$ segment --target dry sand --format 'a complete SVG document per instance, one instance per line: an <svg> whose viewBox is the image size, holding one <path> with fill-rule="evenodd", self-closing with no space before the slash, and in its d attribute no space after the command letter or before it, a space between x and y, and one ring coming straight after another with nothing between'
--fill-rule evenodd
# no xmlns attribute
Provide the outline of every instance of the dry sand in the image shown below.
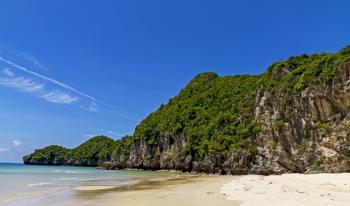
<svg viewBox="0 0 350 206"><path fill-rule="evenodd" d="M240 206L263 206L261 205L277 206L350 206L350 173L345 173L343 174L312 174L308 175L300 174L287 174L279 176L257 176L251 175L245 176L241 176L233 180L226 184L221 188L221 192L230 200L240 201Z"/></svg>

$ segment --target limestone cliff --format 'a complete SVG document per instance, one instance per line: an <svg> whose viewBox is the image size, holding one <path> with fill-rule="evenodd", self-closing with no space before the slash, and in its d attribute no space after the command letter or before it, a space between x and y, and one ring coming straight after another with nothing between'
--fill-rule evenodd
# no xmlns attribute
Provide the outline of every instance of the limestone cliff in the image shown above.
<svg viewBox="0 0 350 206"><path fill-rule="evenodd" d="M103 161L98 161L99 166L109 169L123 168L158 169L172 169L190 172L198 172L228 174L279 174L289 172L350 172L350 47L348 47L335 54L324 54L303 55L291 58L286 61L274 63L265 73L259 76L247 76L219 77L214 73L204 73L197 76L182 90L178 96L170 100L168 104L162 106L138 125L133 136L116 141L112 151L104 156ZM30 156L26 156L25 163L32 164Z"/></svg>

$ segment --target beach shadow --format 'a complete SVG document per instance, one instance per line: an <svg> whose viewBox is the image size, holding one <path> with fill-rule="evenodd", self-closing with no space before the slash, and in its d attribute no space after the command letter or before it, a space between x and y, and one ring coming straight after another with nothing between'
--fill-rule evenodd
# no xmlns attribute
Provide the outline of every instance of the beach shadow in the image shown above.
<svg viewBox="0 0 350 206"><path fill-rule="evenodd" d="M164 178L136 179L129 184L123 185L119 185L111 187L107 187L106 189L99 189L93 190L95 189L83 190L75 190L73 191L76 198L83 199L92 199L97 198L108 193L124 192L133 191L150 190L163 188L172 186L177 185L192 183L200 181L200 175L179 175L177 176Z"/></svg>

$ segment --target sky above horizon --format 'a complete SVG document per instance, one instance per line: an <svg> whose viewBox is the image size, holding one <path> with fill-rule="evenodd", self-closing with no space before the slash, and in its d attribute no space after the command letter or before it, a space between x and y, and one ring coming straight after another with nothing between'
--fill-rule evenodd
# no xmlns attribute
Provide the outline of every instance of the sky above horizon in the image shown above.
<svg viewBox="0 0 350 206"><path fill-rule="evenodd" d="M102 134L117 139L124 135L132 134L136 125L151 112L174 96L199 72L214 71L221 76L241 74L260 74L273 62L304 53L325 52L334 52L350 44L350 27L348 26L350 2L345 0L331 1L314 1L290 0L286 1L268 0L264 1L254 0L221 1L191 0L163 1L159 0L135 1L106 0L102 1L84 1L4 0L0 8L0 96L0 162L20 162L23 155L31 153L34 149L53 144L75 147L92 136Z"/></svg>

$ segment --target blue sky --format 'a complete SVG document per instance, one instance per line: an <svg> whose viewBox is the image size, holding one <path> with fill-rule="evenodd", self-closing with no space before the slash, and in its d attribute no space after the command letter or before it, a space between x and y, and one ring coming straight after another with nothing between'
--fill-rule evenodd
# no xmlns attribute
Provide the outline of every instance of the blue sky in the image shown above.
<svg viewBox="0 0 350 206"><path fill-rule="evenodd" d="M223 0L217 1L195 0L186 0L166 1L162 0L132 1L105 0L101 1L79 1L9 0L1 2L0 19L0 162L19 162L24 154L30 153L36 148L52 144L57 144L72 147L76 146L93 135L103 134L116 138L132 133L136 125L146 116L179 92L193 76L200 72L213 71L220 75L249 74L258 74L263 72L271 62L285 59L292 55L324 51L335 52L350 43L349 11L350 1L331 1L301 0L285 1L269 0L263 1Z"/></svg>

